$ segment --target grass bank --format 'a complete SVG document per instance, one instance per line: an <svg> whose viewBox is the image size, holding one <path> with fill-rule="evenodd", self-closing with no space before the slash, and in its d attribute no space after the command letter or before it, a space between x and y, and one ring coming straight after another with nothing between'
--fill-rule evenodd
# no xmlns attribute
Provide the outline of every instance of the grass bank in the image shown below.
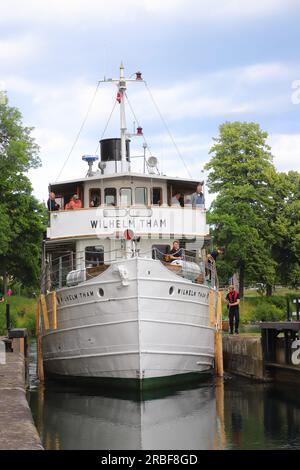
<svg viewBox="0 0 300 470"><path fill-rule="evenodd" d="M4 334L6 327L6 304L9 303L10 304L10 308L12 327L17 328L27 328L28 332L31 336L35 335L35 320L36 304L36 300L37 299L14 295L10 297L5 297L5 302L0 304L0 334Z"/></svg>

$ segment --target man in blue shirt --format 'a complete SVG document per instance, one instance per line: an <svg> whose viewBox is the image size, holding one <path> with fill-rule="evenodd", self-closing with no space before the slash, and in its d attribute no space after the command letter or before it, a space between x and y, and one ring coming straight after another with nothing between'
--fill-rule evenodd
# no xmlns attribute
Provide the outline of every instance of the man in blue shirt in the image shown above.
<svg viewBox="0 0 300 470"><path fill-rule="evenodd" d="M47 202L47 206L49 211L58 211L60 208L59 204L56 202L55 198L55 194L54 192L50 192L48 201Z"/></svg>
<svg viewBox="0 0 300 470"><path fill-rule="evenodd" d="M204 207L205 203L205 200L203 192L203 185L202 183L198 183L197 187L196 192L192 194L192 207Z"/></svg>

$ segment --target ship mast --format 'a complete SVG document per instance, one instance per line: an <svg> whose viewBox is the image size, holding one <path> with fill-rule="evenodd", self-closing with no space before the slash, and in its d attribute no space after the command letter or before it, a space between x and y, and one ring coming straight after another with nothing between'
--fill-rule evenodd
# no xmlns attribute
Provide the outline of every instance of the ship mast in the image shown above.
<svg viewBox="0 0 300 470"><path fill-rule="evenodd" d="M118 83L119 96L120 106L120 121L121 143L121 169L122 173L126 172L127 168L126 161L126 137L127 131L126 124L125 101L126 85L126 81L124 75L124 67L122 62L120 68L120 79Z"/></svg>
<svg viewBox="0 0 300 470"><path fill-rule="evenodd" d="M98 83L104 83L111 82L116 84L118 91L117 96L117 100L120 106L120 126L121 148L121 161L119 160L122 173L130 172L130 161L127 160L127 139L135 136L139 137L143 136L143 131L142 127L138 127L135 133L127 133L126 121L125 102L127 86L127 82L139 82L144 83L141 72L135 72L135 78L125 78L123 62L120 66L120 75L118 79L109 78L105 78ZM118 169L115 171L119 171Z"/></svg>

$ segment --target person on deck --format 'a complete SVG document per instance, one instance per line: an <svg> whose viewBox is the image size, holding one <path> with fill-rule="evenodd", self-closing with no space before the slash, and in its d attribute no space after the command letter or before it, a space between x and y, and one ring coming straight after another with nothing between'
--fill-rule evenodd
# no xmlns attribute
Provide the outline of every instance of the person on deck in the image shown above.
<svg viewBox="0 0 300 470"><path fill-rule="evenodd" d="M219 255L225 253L225 251L224 247L221 247L211 251L207 256L206 261L206 268L207 274L209 281L211 281L215 280L216 272L216 261Z"/></svg>
<svg viewBox="0 0 300 470"><path fill-rule="evenodd" d="M216 262L218 256L225 253L225 249L224 247L220 247L216 249L211 251L208 255L207 257L209 262L210 259L211 261L212 262Z"/></svg>
<svg viewBox="0 0 300 470"><path fill-rule="evenodd" d="M172 198L171 203L172 206L180 206L180 202L181 194L182 193L178 192L177 193L176 192Z"/></svg>
<svg viewBox="0 0 300 470"><path fill-rule="evenodd" d="M228 311L229 319L229 326L230 330L229 333L232 334L235 332L235 334L238 334L239 320L239 307L240 299L239 294L235 289L233 285L231 285L229 291L229 292L226 297Z"/></svg>
<svg viewBox="0 0 300 470"><path fill-rule="evenodd" d="M179 202L180 206L183 207L184 207L185 203L184 202L184 194L181 193L180 195Z"/></svg>
<svg viewBox="0 0 300 470"><path fill-rule="evenodd" d="M65 210L74 210L81 209L82 207L82 203L77 194L74 194L69 203L65 205Z"/></svg>
<svg viewBox="0 0 300 470"><path fill-rule="evenodd" d="M5 299L1 292L0 293L0 303L2 303L6 300Z"/></svg>
<svg viewBox="0 0 300 470"><path fill-rule="evenodd" d="M184 254L183 249L181 248L178 240L175 240L173 243L172 249L170 251L166 256L165 254L165 260L169 262L180 260L183 260Z"/></svg>
<svg viewBox="0 0 300 470"><path fill-rule="evenodd" d="M56 202L55 197L56 197L54 192L50 192L49 198L47 202L47 206L49 211L58 211L60 209L60 205Z"/></svg>
<svg viewBox="0 0 300 470"><path fill-rule="evenodd" d="M196 192L192 194L192 206L195 207L204 207L205 203L205 200L203 190L203 185L202 183L198 183L196 190Z"/></svg>

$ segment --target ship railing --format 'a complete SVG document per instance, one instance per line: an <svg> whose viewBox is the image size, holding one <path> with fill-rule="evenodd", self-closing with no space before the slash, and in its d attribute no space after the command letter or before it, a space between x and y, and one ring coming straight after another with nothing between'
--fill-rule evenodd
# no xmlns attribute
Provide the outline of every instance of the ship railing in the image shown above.
<svg viewBox="0 0 300 470"><path fill-rule="evenodd" d="M45 292L71 285L69 281L71 273L72 273L78 277L78 282L87 280L105 271L114 260L115 262L118 258L119 249L105 251L80 251L76 252L69 251L57 257L44 260L43 266L41 272L41 286L42 292Z"/></svg>
<svg viewBox="0 0 300 470"><path fill-rule="evenodd" d="M85 251L75 252L69 251L62 255L44 260L43 266L41 272L41 288L43 293L60 288L72 285L92 278L103 272L109 267L111 263L123 258L124 254L118 249L103 251ZM204 260L199 258L196 252L191 252L181 249L182 259L177 261L168 259L168 253L162 252L156 247L151 250L143 251L137 250L131 254L158 260L170 270L179 276L190 279L194 282L211 286L216 288L218 281L215 263L208 263Z"/></svg>
<svg viewBox="0 0 300 470"><path fill-rule="evenodd" d="M176 253L178 256L178 260L170 259L170 254L162 251L155 247L152 250L152 257L158 260L170 270L182 277L190 279L194 282L207 285L211 287L218 287L218 278L215 263L207 263L207 261L199 258L198 253L188 251L181 248Z"/></svg>
<svg viewBox="0 0 300 470"><path fill-rule="evenodd" d="M68 279L71 272L76 273L80 281L87 280L95 276L104 271L109 267L111 263L124 258L124 253L119 248L104 251L85 250L76 252L72 251L68 251L63 254L44 260L43 266L41 272L41 287L43 292L51 291L51 290L68 286ZM137 250L132 252L132 256L150 256L151 251L143 252Z"/></svg>

